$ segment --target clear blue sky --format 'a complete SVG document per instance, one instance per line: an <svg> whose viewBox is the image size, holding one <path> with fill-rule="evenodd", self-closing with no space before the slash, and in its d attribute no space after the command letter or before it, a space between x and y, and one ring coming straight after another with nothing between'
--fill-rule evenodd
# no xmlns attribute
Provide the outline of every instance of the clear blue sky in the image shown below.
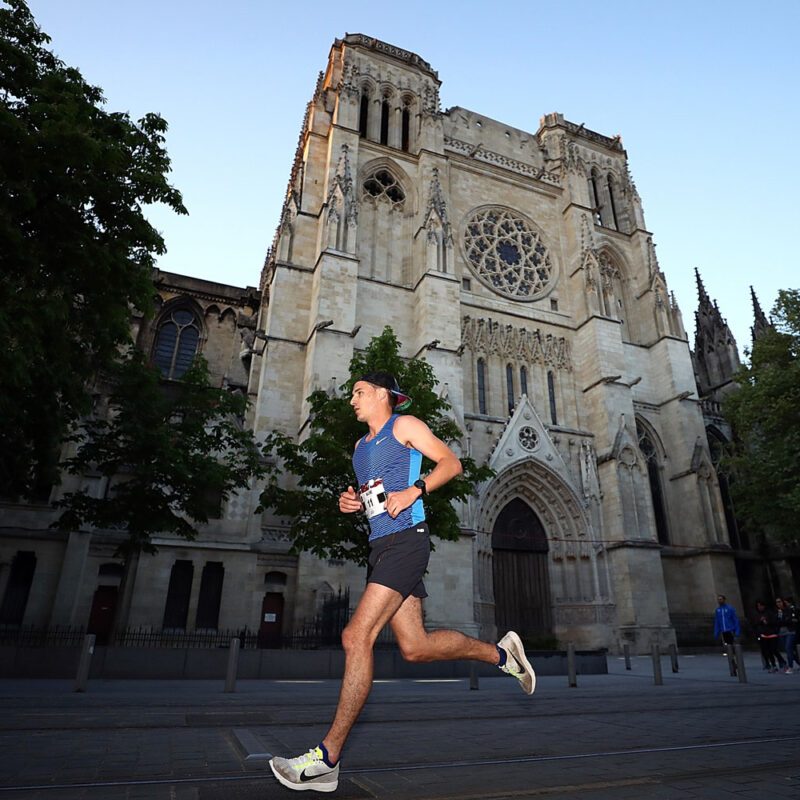
<svg viewBox="0 0 800 800"><path fill-rule="evenodd" d="M334 39L348 32L368 34L419 54L440 73L442 108L459 105L534 133L543 114L556 111L607 136L621 134L662 269L683 313L692 343L697 296L693 268L699 267L709 295L718 301L741 349L749 344L752 319L749 285L753 285L764 309L769 312L780 288L800 288L800 272L794 261L800 169L794 146L800 123L799 1L755 2L704 0L588 2L410 2L293 3L289 0L30 0L30 7L58 55L106 93L108 110L126 110L136 117L153 110L170 122L167 145L173 164L172 183L182 191L191 216L181 218L154 208L149 217L164 235L169 252L158 262L161 269L241 285L255 285L277 224L304 111Z"/></svg>

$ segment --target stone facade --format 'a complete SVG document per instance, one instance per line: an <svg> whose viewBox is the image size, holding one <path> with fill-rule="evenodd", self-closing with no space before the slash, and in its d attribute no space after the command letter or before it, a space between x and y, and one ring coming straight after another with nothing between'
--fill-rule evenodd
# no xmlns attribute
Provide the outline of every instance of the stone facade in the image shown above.
<svg viewBox="0 0 800 800"><path fill-rule="evenodd" d="M88 627L103 637L109 630L119 593L123 565L114 555L123 534L117 531L73 531L68 534L50 529L58 514L46 502L39 505L20 504L7 499L0 503L0 625L44 627ZM167 377L177 377L196 351L202 352L208 361L212 383L246 392L261 293L253 287L241 288L155 270L154 277L156 315L150 320L134 314L131 333L138 346L162 367ZM264 577L260 574L261 586L254 586L256 567L247 538L242 535L241 519L252 515L251 497L236 497L202 532L195 543L170 538L156 539L157 555L139 557L128 625L161 628L173 568L176 562L190 563L194 578L187 594L187 619L196 622L204 574L209 564L224 564L223 597L216 624L225 629L243 625L242 620L259 617ZM108 491L107 479L86 474L80 478L65 475L62 484L54 488L49 499L53 502L66 492L84 488L95 497ZM27 583L24 565L30 565Z"/></svg>
<svg viewBox="0 0 800 800"><path fill-rule="evenodd" d="M278 228L256 292L168 274L155 275L160 314L152 323L134 322L140 347L159 356L160 326L176 310L187 310L197 328L197 343L220 382L246 390L253 402L248 422L259 438L276 429L301 438L308 424L307 396L316 388L335 389L346 379L351 356L390 323L408 358L427 358L464 434L455 449L491 466L497 475L460 509L461 541L439 543L431 561L425 616L429 627L450 626L488 639L497 636L498 620L516 620L531 641L547 635L583 646L646 652L654 642L667 646L708 616L720 591L737 607L741 599L725 509L706 432L708 421L682 318L659 264L622 143L549 113L532 134L461 107L440 110L438 74L420 56L357 33L335 41L307 110ZM129 624L161 627L179 561L187 588L186 628L198 625L204 571L209 563L224 565L217 627L263 629L265 622L288 635L346 586L353 605L363 590L364 572L350 564L290 554L285 520L254 514L259 486L230 502L195 542L159 540L159 554L140 558ZM114 532L46 534L47 509L7 505L0 547L0 597L19 551L35 551L37 561L24 623L85 625L101 587L119 583L113 560ZM41 535L25 535L26 519Z"/></svg>
<svg viewBox="0 0 800 800"><path fill-rule="evenodd" d="M546 536L547 591L527 588L529 601L550 605L551 634L583 645L616 648L626 641L639 651L675 640L670 616L704 608L721 585L735 602L738 592L718 488L711 464L691 357L681 316L659 266L620 139L603 136L553 114L545 115L536 134L520 130L461 107L440 111L437 74L419 56L359 34L336 41L308 108L281 221L262 276L262 326L268 342L260 365L253 425L259 432L277 428L301 436L309 414L304 399L316 388L341 384L354 348L363 347L389 321L410 358L425 354L464 429L461 450L491 465L498 474L461 513L464 537L446 560L434 555L427 622L494 634L501 575L495 573L498 518L512 500L523 500L539 520ZM457 551L470 552L472 569L456 573L451 566Z"/></svg>

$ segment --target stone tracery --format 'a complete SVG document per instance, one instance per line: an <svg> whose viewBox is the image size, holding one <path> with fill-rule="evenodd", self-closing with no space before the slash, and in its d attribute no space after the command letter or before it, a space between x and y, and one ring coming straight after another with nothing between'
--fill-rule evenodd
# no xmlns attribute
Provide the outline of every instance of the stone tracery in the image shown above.
<svg viewBox="0 0 800 800"><path fill-rule="evenodd" d="M517 328L510 325L502 326L494 320L481 318L477 319L466 316L462 319L462 344L469 350L518 360L522 362L533 363L571 371L572 367L569 343L565 337L556 337L550 334L544 335L539 329Z"/></svg>
<svg viewBox="0 0 800 800"><path fill-rule="evenodd" d="M531 301L543 296L553 283L555 270L550 256L536 228L519 213L499 206L490 206L474 211L466 224L463 235L463 244L467 262L481 281L493 291L516 300Z"/></svg>
<svg viewBox="0 0 800 800"><path fill-rule="evenodd" d="M378 169L363 182L362 200L372 199L376 203L382 200L387 200L393 207L402 210L405 199L405 193L396 178L387 169Z"/></svg>

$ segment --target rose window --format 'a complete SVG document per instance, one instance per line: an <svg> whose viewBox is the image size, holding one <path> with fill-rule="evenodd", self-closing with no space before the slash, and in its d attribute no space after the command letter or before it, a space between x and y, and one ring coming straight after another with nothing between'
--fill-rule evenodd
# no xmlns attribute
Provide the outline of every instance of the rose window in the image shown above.
<svg viewBox="0 0 800 800"><path fill-rule="evenodd" d="M551 285L554 275L554 267L540 236L531 223L519 214L509 209L493 206L478 210L469 218L464 231L463 242L466 259L481 281L494 291L520 301L530 301L540 298Z"/></svg>
<svg viewBox="0 0 800 800"><path fill-rule="evenodd" d="M538 435L535 429L529 426L522 427L517 435L520 443L523 448L529 451L534 451L538 445Z"/></svg>

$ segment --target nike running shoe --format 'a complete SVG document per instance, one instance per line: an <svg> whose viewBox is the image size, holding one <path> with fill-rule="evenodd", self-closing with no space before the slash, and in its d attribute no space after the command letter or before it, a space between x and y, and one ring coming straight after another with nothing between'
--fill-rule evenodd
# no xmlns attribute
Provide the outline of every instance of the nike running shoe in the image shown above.
<svg viewBox="0 0 800 800"><path fill-rule="evenodd" d="M506 652L506 664L500 667L502 671L518 679L523 690L530 695L535 691L536 677L535 672L526 656L522 642L516 632L510 631L498 642L498 646Z"/></svg>
<svg viewBox="0 0 800 800"><path fill-rule="evenodd" d="M277 757L270 759L269 763L273 773L280 783L286 787L295 790L310 790L322 792L334 792L338 786L339 762L332 769L323 761L323 753L318 746L300 756L292 759Z"/></svg>

